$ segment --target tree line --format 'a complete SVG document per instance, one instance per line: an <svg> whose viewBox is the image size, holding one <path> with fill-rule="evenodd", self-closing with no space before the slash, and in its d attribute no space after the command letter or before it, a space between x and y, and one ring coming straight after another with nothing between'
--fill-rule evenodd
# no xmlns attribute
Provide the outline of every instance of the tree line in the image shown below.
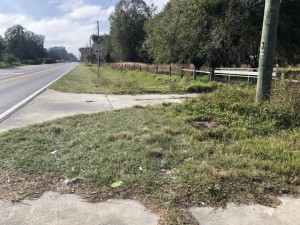
<svg viewBox="0 0 300 225"><path fill-rule="evenodd" d="M108 62L119 61L170 63L192 63L197 67L204 65L213 67L250 65L252 67L257 67L258 63L260 42L264 9L264 0L170 0L161 12L157 13L154 5L148 5L142 0L121 0L115 5L115 10L110 16L110 33L99 38L102 45L102 59ZM276 64L282 66L300 64L300 0L282 0L281 4L276 53Z"/></svg>
<svg viewBox="0 0 300 225"><path fill-rule="evenodd" d="M37 34L33 32L27 30L20 25L14 25L6 30L4 37L0 36L0 62L3 62L7 64L19 63L26 64L33 64L50 63L55 62L59 60L64 61L77 61L77 58L72 53L68 53L64 47L52 47L48 49L44 48L45 36Z"/></svg>

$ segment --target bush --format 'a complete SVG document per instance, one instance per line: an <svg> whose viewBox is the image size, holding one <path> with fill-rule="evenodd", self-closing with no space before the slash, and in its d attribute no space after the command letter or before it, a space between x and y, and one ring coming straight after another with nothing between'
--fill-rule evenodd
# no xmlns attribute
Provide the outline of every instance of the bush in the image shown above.
<svg viewBox="0 0 300 225"><path fill-rule="evenodd" d="M12 54L7 53L7 54L4 55L4 59L5 63L10 64L8 65L12 65L12 64L17 62L19 60Z"/></svg>
<svg viewBox="0 0 300 225"><path fill-rule="evenodd" d="M186 92L191 93L196 93L211 92L215 90L216 88L215 86L208 84L193 84L189 85L186 89Z"/></svg>
<svg viewBox="0 0 300 225"><path fill-rule="evenodd" d="M43 64L52 64L54 62L49 58L47 58L43 60Z"/></svg>

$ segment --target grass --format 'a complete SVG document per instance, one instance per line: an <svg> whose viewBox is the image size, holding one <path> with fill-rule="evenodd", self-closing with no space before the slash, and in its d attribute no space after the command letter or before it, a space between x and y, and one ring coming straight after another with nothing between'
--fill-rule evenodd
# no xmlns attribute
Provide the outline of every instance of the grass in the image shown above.
<svg viewBox="0 0 300 225"><path fill-rule="evenodd" d="M132 94L155 93L194 93L209 92L215 90L219 84L215 83L210 83L204 82L200 79L196 81L192 80L191 77L186 77L182 79L177 75L170 76L164 75L158 75L147 72L131 71L126 70L120 71L102 67L100 71L100 78L98 83L97 72L98 68L96 66L88 67L84 65L80 65L60 80L50 87L53 89L61 92L84 93L116 94Z"/></svg>
<svg viewBox="0 0 300 225"><path fill-rule="evenodd" d="M17 66L21 66L21 64L17 63L9 64L2 62L0 62L0 68L8 68Z"/></svg>
<svg viewBox="0 0 300 225"><path fill-rule="evenodd" d="M286 87L290 84L277 84L274 89L271 102L261 106L254 103L255 92L254 88L220 87L215 91L187 101L183 104L164 104L153 107L137 107L111 112L70 117L7 132L0 135L0 175L0 185L14 193L12 198L22 197L59 187L68 192L80 193L93 200L117 197L136 198L161 215L160 224L197 224L187 211L187 207L192 205L207 206L224 206L227 202L246 203L258 203L266 205L277 204L276 196L284 194L300 196L300 117L291 101L276 94L283 93L288 96L292 92L295 98L300 98L299 86ZM67 188L62 185L64 179L81 178ZM215 124L211 128L195 127L196 122L206 124ZM110 185L121 180L121 187L114 188ZM91 197L89 193L96 190L97 194ZM290 92L291 88L299 91ZM107 69L107 73L113 72Z"/></svg>

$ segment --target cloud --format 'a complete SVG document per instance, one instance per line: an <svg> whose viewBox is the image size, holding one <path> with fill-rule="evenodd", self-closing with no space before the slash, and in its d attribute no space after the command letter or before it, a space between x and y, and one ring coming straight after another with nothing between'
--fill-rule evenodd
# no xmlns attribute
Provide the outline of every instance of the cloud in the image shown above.
<svg viewBox="0 0 300 225"><path fill-rule="evenodd" d="M77 8L79 8L85 5L85 0L50 0L49 3L52 4L58 5L58 9L62 11L71 11Z"/></svg>
<svg viewBox="0 0 300 225"><path fill-rule="evenodd" d="M12 26L15 24L19 24L31 31L37 34L45 35L45 47L48 48L52 46L65 46L68 52L70 52L78 56L79 55L78 48L87 46L89 41L90 35L97 33L96 21L100 21L100 34L107 33L109 32L109 23L108 19L110 14L114 11L114 5L104 10L101 6L93 4L88 4L86 0L47 0L51 5L47 7L55 7L61 14L54 17L47 17L36 19L33 18L24 14L16 13L18 14L0 14L0 35L3 36L7 28ZM161 7L169 0L147 0Z"/></svg>
<svg viewBox="0 0 300 225"><path fill-rule="evenodd" d="M45 36L45 47L48 48L52 46L65 46L68 52L78 55L78 49L87 45L90 35L97 33L96 21L99 20L102 25L107 24L109 15L114 11L114 6L104 10L101 6L96 5L86 4L84 0L50 0L49 3L54 4L57 8L63 12L62 15L55 17L38 19L33 19L23 14L0 14L0 24L5 22L5 27L0 25L0 34L3 35L7 28L12 26L15 24L19 24L26 28L26 29ZM105 33L109 31L106 25L107 30L101 30L101 33Z"/></svg>
<svg viewBox="0 0 300 225"><path fill-rule="evenodd" d="M158 11L161 11L165 5L170 1L168 0L146 0L145 2L149 5L153 4L158 7Z"/></svg>

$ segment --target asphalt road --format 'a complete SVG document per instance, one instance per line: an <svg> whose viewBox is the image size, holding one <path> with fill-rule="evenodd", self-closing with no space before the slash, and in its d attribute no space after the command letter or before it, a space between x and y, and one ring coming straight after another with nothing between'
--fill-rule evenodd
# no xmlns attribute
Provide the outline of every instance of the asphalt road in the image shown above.
<svg viewBox="0 0 300 225"><path fill-rule="evenodd" d="M4 114L12 108L23 101L39 91L44 87L72 69L78 65L77 63L60 63L58 64L51 64L31 66L20 67L4 69L0 69L0 116Z"/></svg>

